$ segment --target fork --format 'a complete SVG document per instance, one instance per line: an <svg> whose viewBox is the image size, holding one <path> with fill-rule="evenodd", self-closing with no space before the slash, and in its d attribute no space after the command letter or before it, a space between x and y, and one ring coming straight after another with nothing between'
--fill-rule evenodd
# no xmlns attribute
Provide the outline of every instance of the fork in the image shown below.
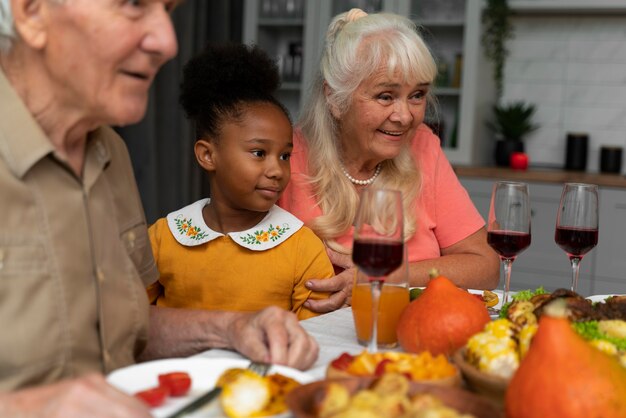
<svg viewBox="0 0 626 418"><path fill-rule="evenodd" d="M180 418L188 415L207 405L219 396L222 391L222 387L217 386L167 417L168 418ZM249 370L261 376L265 376L271 367L271 363L257 362L251 361L247 368Z"/></svg>

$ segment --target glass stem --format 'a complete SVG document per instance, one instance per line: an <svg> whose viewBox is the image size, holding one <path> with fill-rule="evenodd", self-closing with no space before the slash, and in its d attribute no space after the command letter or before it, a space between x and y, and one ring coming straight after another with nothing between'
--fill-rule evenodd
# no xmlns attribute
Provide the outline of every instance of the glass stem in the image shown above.
<svg viewBox="0 0 626 418"><path fill-rule="evenodd" d="M511 267L514 259L510 258L503 258L504 272L504 284L503 301L502 305L508 303L508 298L510 287Z"/></svg>
<svg viewBox="0 0 626 418"><path fill-rule="evenodd" d="M571 261L572 271L572 276L571 291L576 292L577 288L578 281L579 275L579 264L581 259L577 257L573 257L569 260Z"/></svg>
<svg viewBox="0 0 626 418"><path fill-rule="evenodd" d="M377 331L378 315L379 301L380 299L382 282L378 280L374 280L370 282L371 286L372 306L372 327L371 336L368 349L369 353L373 353L377 352Z"/></svg>

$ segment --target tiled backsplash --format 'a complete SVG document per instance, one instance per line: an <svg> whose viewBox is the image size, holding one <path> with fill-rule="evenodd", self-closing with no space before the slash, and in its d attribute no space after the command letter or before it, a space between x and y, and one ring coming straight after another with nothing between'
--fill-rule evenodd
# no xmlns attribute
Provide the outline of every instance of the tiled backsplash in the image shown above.
<svg viewBox="0 0 626 418"><path fill-rule="evenodd" d="M589 147L587 171L598 171L600 146L607 145L626 147L626 14L616 15L563 15L522 15L513 17L515 37L509 41L510 54L505 67L503 102L522 100L534 103L537 107L536 120L542 127L527 138L525 145L532 163L564 165L567 132L584 132L589 134ZM622 166L625 172L626 160Z"/></svg>

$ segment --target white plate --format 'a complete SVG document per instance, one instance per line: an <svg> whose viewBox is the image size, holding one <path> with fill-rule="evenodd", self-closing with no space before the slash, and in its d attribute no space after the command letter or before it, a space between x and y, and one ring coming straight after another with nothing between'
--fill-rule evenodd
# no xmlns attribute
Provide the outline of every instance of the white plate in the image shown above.
<svg viewBox="0 0 626 418"><path fill-rule="evenodd" d="M502 305L502 300L503 294L502 290L492 290L498 297L498 303L493 307L489 309L491 319L496 319L499 315L493 311L499 311ZM482 296L484 291L476 289L468 289L468 293L477 294ZM509 291L509 302L511 298L516 292L512 291ZM424 289L422 286L420 289Z"/></svg>
<svg viewBox="0 0 626 418"><path fill-rule="evenodd" d="M608 298L612 296L618 296L616 295L611 294L608 294L604 295L595 295L589 296L585 299L587 299L593 302L603 302Z"/></svg>
<svg viewBox="0 0 626 418"><path fill-rule="evenodd" d="M244 359L218 358L181 358L177 359L166 359L137 364L117 370L108 375L107 379L110 384L131 395L135 393L158 385L158 375L169 372L182 371L190 374L192 381L192 386L188 395L184 397L169 397L163 405L151 410L154 417L159 418L166 417L212 388L220 375L227 369L236 368L246 368L250 362ZM275 365L270 369L269 373L279 373L292 378L303 384L312 382L314 378L307 374L291 368ZM196 417L216 417L221 416L220 407L204 410L192 415ZM216 406L220 402L213 402Z"/></svg>

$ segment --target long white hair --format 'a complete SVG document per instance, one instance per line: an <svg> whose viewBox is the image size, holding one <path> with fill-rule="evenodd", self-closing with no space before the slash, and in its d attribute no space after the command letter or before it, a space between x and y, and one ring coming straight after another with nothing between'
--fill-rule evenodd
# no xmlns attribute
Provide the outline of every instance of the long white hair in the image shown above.
<svg viewBox="0 0 626 418"><path fill-rule="evenodd" d="M15 34L13 22L13 18L11 10L10 0L0 0L0 53L8 52L12 44L13 39L15 38Z"/></svg>
<svg viewBox="0 0 626 418"><path fill-rule="evenodd" d="M340 141L337 123L330 110L331 104L342 114L349 110L352 97L357 87L383 65L387 66L390 75L398 73L403 75L406 82L417 83L432 83L436 75L436 65L431 53L417 31L416 25L410 20L399 15L384 13L372 14L358 13L356 20L354 10L335 16L329 27L319 69L313 81L310 98L304 107L299 123L307 142L309 179L322 212L309 226L333 249L347 254L348 250L339 245L335 240L349 229L354 219L359 199L357 192L340 170ZM405 239L409 239L414 233L416 224L414 202L420 190L421 178L419 170L410 152L408 143L394 159L383 161L381 173L373 187L382 187L400 190L403 195L405 219ZM325 83L330 91L328 98L325 92Z"/></svg>

